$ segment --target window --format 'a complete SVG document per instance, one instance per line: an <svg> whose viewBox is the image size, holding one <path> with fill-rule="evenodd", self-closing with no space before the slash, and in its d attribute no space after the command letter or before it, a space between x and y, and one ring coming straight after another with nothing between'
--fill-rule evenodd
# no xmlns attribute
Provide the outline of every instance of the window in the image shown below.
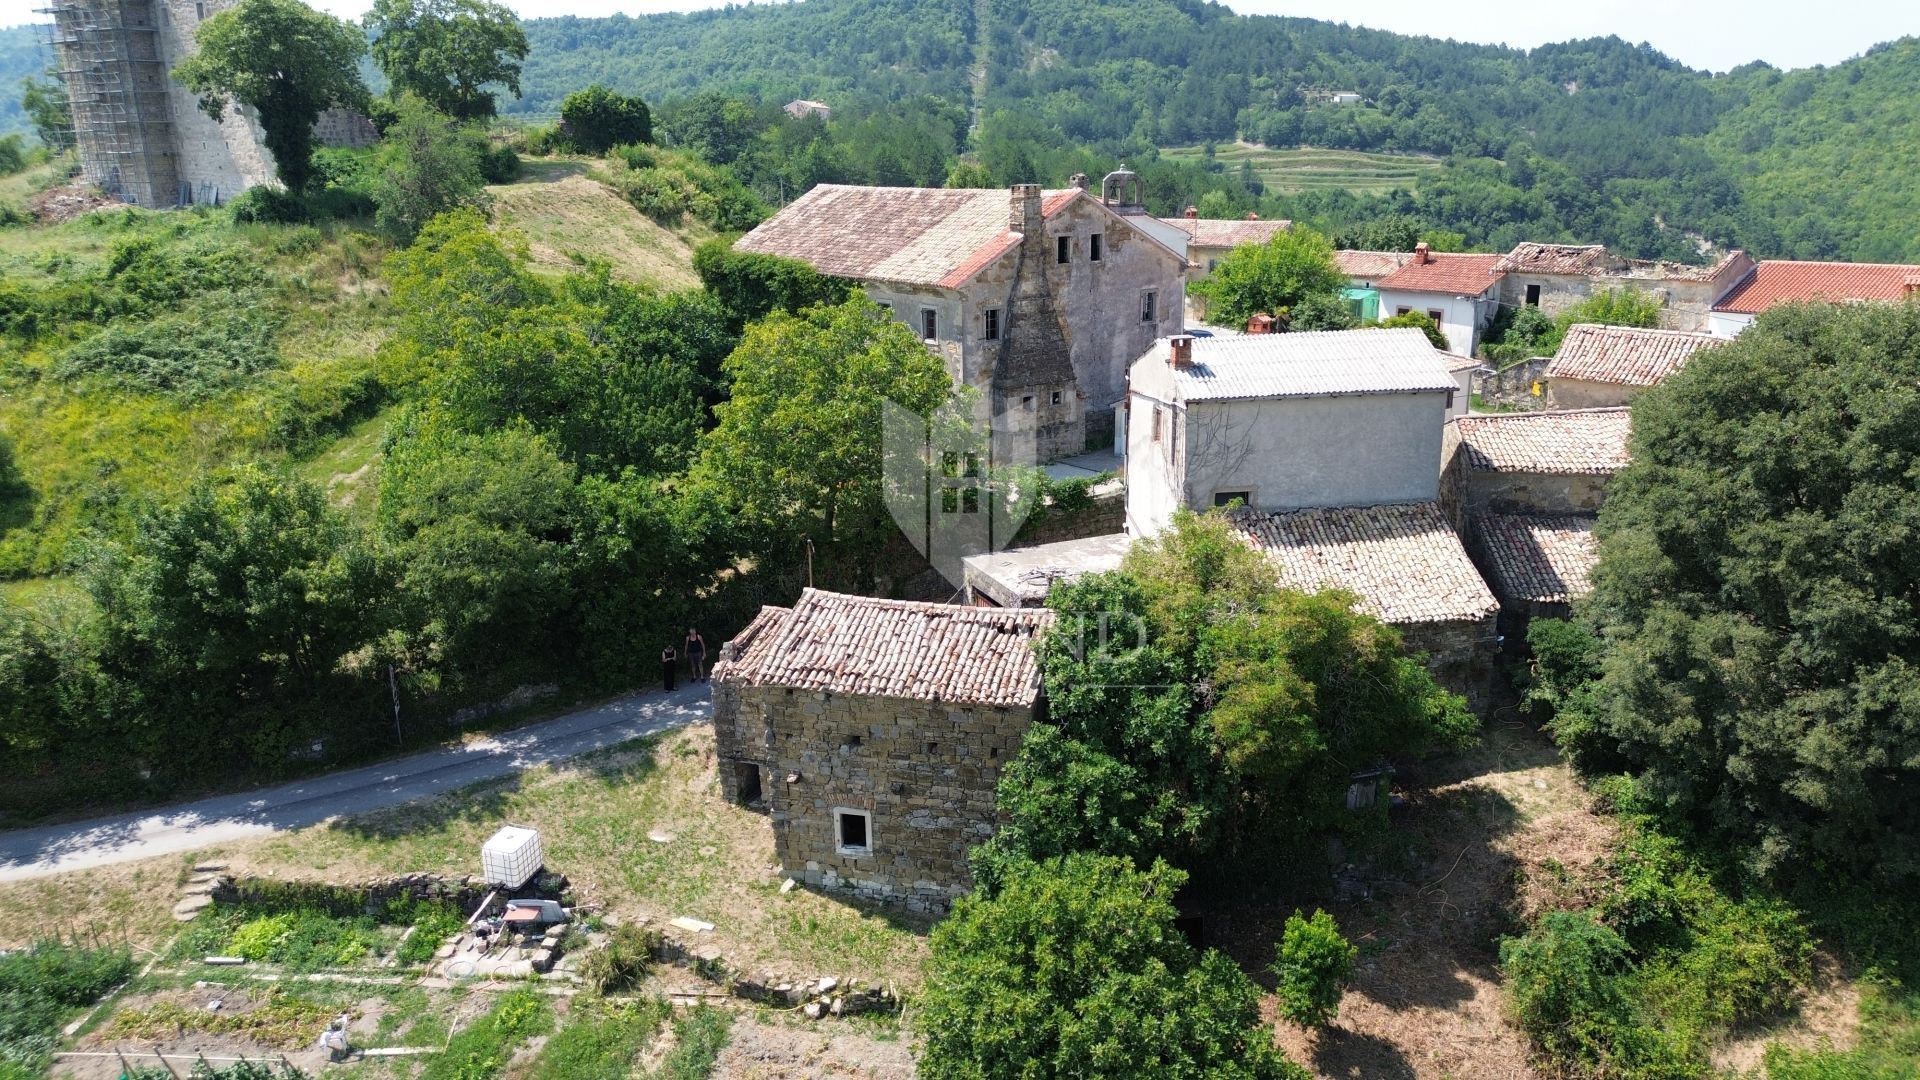
<svg viewBox="0 0 1920 1080"><path fill-rule="evenodd" d="M921 309L922 339L932 340L938 337L937 330L938 326L937 313L934 309Z"/></svg>
<svg viewBox="0 0 1920 1080"><path fill-rule="evenodd" d="M1157 442L1162 439L1162 413L1160 407L1156 405L1152 413L1151 436L1152 441Z"/></svg>
<svg viewBox="0 0 1920 1080"><path fill-rule="evenodd" d="M1426 312L1427 316L1437 325L1441 324L1444 319L1444 311L1441 309L1428 309Z"/></svg>
<svg viewBox="0 0 1920 1080"><path fill-rule="evenodd" d="M1001 314L1000 309L987 309L984 313L984 339L989 340L998 340L1000 336L1000 320Z"/></svg>
<svg viewBox="0 0 1920 1080"><path fill-rule="evenodd" d="M979 513L981 480L979 455L975 453L944 452L942 456L941 477L941 512L945 514L975 514Z"/></svg>
<svg viewBox="0 0 1920 1080"><path fill-rule="evenodd" d="M1053 390L1050 395L1050 405L1055 406L1061 405L1063 400L1063 393L1059 390Z"/></svg>
<svg viewBox="0 0 1920 1080"><path fill-rule="evenodd" d="M1412 309L1406 306L1398 306L1395 310L1396 317L1409 314Z"/></svg>
<svg viewBox="0 0 1920 1080"><path fill-rule="evenodd" d="M1071 252L1071 236L1059 236L1056 241L1056 263L1065 264L1070 262Z"/></svg>
<svg viewBox="0 0 1920 1080"><path fill-rule="evenodd" d="M204 21L208 16L207 5L204 0L200 0L200 2L196 2L195 7L197 21Z"/></svg>
<svg viewBox="0 0 1920 1080"><path fill-rule="evenodd" d="M1540 301L1541 287L1537 284L1530 284L1526 286L1525 303L1529 306L1538 306Z"/></svg>
<svg viewBox="0 0 1920 1080"><path fill-rule="evenodd" d="M1207 269L1208 273L1212 273L1217 267L1219 263L1219 259L1215 258L1209 258L1207 262Z"/></svg>
<svg viewBox="0 0 1920 1080"><path fill-rule="evenodd" d="M844 855L865 856L872 854L871 814L865 811L838 808L834 810L837 847L839 853Z"/></svg>
<svg viewBox="0 0 1920 1080"><path fill-rule="evenodd" d="M1093 262L1101 261L1103 252L1103 235L1097 233L1090 236L1090 247L1089 260Z"/></svg>
<svg viewBox="0 0 1920 1080"><path fill-rule="evenodd" d="M880 300L879 301L875 301L876 305L883 310L891 312L893 308L892 301Z"/></svg>
<svg viewBox="0 0 1920 1080"><path fill-rule="evenodd" d="M1229 506L1236 502L1247 504L1250 500L1250 492L1245 490L1233 490L1231 491L1215 491L1213 498L1213 506L1223 508Z"/></svg>
<svg viewBox="0 0 1920 1080"><path fill-rule="evenodd" d="M1141 301L1141 321L1150 323L1156 321L1157 316L1156 301L1156 294L1152 289L1142 292Z"/></svg>

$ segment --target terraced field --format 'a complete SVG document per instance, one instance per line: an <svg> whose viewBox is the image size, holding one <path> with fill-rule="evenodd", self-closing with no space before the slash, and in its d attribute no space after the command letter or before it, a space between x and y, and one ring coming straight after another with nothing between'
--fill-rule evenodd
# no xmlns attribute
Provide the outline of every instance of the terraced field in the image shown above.
<svg viewBox="0 0 1920 1080"><path fill-rule="evenodd" d="M1258 177L1273 191L1297 191L1326 188L1342 188L1363 193L1417 187L1420 181L1438 171L1443 163L1435 157L1313 148L1275 149L1243 143L1217 144L1213 160L1236 172L1244 162L1250 162ZM1188 146L1162 150L1165 159L1180 161L1205 161L1204 146Z"/></svg>

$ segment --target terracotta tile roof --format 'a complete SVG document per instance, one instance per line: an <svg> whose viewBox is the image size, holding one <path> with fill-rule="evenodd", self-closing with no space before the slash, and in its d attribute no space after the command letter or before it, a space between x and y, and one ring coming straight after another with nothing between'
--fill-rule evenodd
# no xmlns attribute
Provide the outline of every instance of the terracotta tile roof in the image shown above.
<svg viewBox="0 0 1920 1080"><path fill-rule="evenodd" d="M716 666L715 678L747 684L901 699L1022 707L1034 703L1040 686L1033 641L1054 619L1048 609L981 608L873 598L806 589L791 610L775 618L765 608L749 627L752 635L743 647L738 637L726 647L739 655Z"/></svg>
<svg viewBox="0 0 1920 1080"><path fill-rule="evenodd" d="M1191 366L1171 369L1174 387L1182 401L1240 400L1378 393L1442 392L1457 389L1457 382L1423 333L1415 328L1369 329L1193 338ZM1151 363L1165 363L1170 344L1161 338L1143 359Z"/></svg>
<svg viewBox="0 0 1920 1080"><path fill-rule="evenodd" d="M1643 387L1655 386L1674 372L1697 350L1719 344L1721 340L1707 334L1658 329L1641 329L1591 324L1576 324L1570 327L1545 372L1549 379L1570 379Z"/></svg>
<svg viewBox="0 0 1920 1080"><path fill-rule="evenodd" d="M1627 464L1627 443L1631 428L1630 413L1626 406L1577 410L1549 411L1464 416L1452 421L1466 455L1468 466L1474 470L1565 475L1607 475L1618 471Z"/></svg>
<svg viewBox="0 0 1920 1080"><path fill-rule="evenodd" d="M1252 243L1265 243L1278 233L1291 230L1292 222L1288 220L1203 219L1199 218L1172 217L1159 219L1187 233L1191 247L1230 248Z"/></svg>
<svg viewBox="0 0 1920 1080"><path fill-rule="evenodd" d="M1503 275L1496 268L1503 258L1499 255L1481 254L1432 253L1426 263L1410 261L1398 270L1380 279L1377 284L1380 289L1478 296L1494 286Z"/></svg>
<svg viewBox="0 0 1920 1080"><path fill-rule="evenodd" d="M1450 373L1457 373L1463 370L1475 369L1484 366L1483 362L1472 357L1449 351L1442 351L1441 358Z"/></svg>
<svg viewBox="0 0 1920 1080"><path fill-rule="evenodd" d="M1493 614L1499 606L1435 502L1348 508L1314 509L1270 513L1241 509L1228 515L1241 536L1277 564L1283 586L1306 590L1341 588L1359 596L1358 609L1395 625L1480 620Z"/></svg>
<svg viewBox="0 0 1920 1080"><path fill-rule="evenodd" d="M822 184L809 191L735 242L736 250L804 259L821 273L855 279L954 287L1018 244L1020 233L1009 230L1011 195L1005 190L884 187ZM1042 213L1050 218L1083 192L1073 189L1043 193Z"/></svg>
<svg viewBox="0 0 1920 1080"><path fill-rule="evenodd" d="M1511 515L1491 514L1477 517L1473 526L1486 560L1487 576L1495 594L1505 602L1569 603L1591 592L1591 574L1598 558L1598 544L1593 535L1594 517L1573 515Z"/></svg>
<svg viewBox="0 0 1920 1080"><path fill-rule="evenodd" d="M1385 277L1398 270L1412 259L1411 253L1356 250L1339 250L1334 252L1335 265L1343 275L1351 279L1373 280Z"/></svg>
<svg viewBox="0 0 1920 1080"><path fill-rule="evenodd" d="M762 662L771 643L779 636L791 609L768 605L762 607L753 620L733 638L722 645L719 658L713 672L718 675L722 664L735 664L744 669L754 669Z"/></svg>
<svg viewBox="0 0 1920 1080"><path fill-rule="evenodd" d="M1498 261L1498 269L1502 272L1556 275L1591 275L1605 273L1614 262L1603 245L1577 245L1522 242Z"/></svg>
<svg viewBox="0 0 1920 1080"><path fill-rule="evenodd" d="M1911 279L1920 276L1920 265L1765 260L1744 280L1714 306L1715 311L1743 314L1758 314L1779 303L1799 301L1894 301L1908 298Z"/></svg>

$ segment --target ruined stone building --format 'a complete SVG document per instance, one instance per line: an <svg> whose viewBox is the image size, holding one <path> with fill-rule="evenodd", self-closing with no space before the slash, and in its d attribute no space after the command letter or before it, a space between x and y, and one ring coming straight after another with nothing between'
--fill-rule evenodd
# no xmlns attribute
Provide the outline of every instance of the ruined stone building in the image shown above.
<svg viewBox="0 0 1920 1080"><path fill-rule="evenodd" d="M1097 194L1080 186L1044 191L1036 185L1016 185L1009 191L819 185L737 241L737 250L798 258L825 274L853 279L946 358L955 383L976 388L999 423L1033 434L1042 461L1077 454L1091 445L1110 445L1129 362L1152 341L1182 328L1185 254L1151 234L1158 221L1138 212L1138 178L1115 173Z"/></svg>
<svg viewBox="0 0 1920 1080"><path fill-rule="evenodd" d="M1441 504L1501 604L1500 631L1518 641L1532 617L1564 617L1571 603L1591 591L1590 574L1599 554L1592 528L1611 480L1627 463L1631 419L1627 407L1469 416L1449 423L1444 444Z"/></svg>
<svg viewBox="0 0 1920 1080"><path fill-rule="evenodd" d="M782 873L807 884L939 912L971 887L966 855L996 828L995 787L1042 703L1034 643L1054 617L1045 609L1000 609L878 599L807 589L791 609L767 607L722 650L713 674L714 719L721 788L729 800L767 805Z"/></svg>
<svg viewBox="0 0 1920 1080"><path fill-rule="evenodd" d="M52 44L72 109L77 149L85 179L109 194L141 206L156 207L223 203L251 186L273 182L277 171L250 110L230 108L219 122L200 110L197 97L169 77L172 68L195 51L194 32L202 21L231 4L232 0L50 0ZM327 145L370 145L377 137L370 123L359 115L333 109L315 124L316 136Z"/></svg>
<svg viewBox="0 0 1920 1080"><path fill-rule="evenodd" d="M1550 316L1604 289L1630 288L1649 293L1661 303L1663 328L1688 331L1706 331L1714 305L1752 272L1756 263L1743 251L1734 250L1709 267L1667 261L1628 259L1613 255L1604 246L1529 243L1521 243L1499 260L1495 269L1502 277L1497 289L1498 302L1509 307L1536 306Z"/></svg>
<svg viewBox="0 0 1920 1080"><path fill-rule="evenodd" d="M1697 351L1718 344L1720 340L1708 334L1683 331L1579 324L1571 325L1545 371L1549 393L1555 408L1576 409L1626 405L1637 393L1660 383L1676 371Z"/></svg>
<svg viewBox="0 0 1920 1080"><path fill-rule="evenodd" d="M1188 206L1181 217L1158 219L1184 235L1188 260L1188 281L1193 282L1205 279L1232 250L1243 245L1268 243L1275 235L1292 230L1292 222L1284 219L1264 220L1250 213L1245 219L1216 219L1200 218L1197 206Z"/></svg>

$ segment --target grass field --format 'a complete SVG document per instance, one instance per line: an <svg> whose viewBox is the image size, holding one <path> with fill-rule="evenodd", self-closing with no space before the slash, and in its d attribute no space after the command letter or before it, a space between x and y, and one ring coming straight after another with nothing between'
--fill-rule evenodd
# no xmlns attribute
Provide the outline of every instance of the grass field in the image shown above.
<svg viewBox="0 0 1920 1080"><path fill-rule="evenodd" d="M1217 145L1213 160L1236 172L1244 162L1251 162L1256 175L1272 190L1285 191L1338 188L1364 193L1414 187L1441 167L1440 159L1423 156L1308 148L1274 149L1243 143ZM1170 161L1206 161L1204 146L1190 146L1164 149L1161 154Z"/></svg>

